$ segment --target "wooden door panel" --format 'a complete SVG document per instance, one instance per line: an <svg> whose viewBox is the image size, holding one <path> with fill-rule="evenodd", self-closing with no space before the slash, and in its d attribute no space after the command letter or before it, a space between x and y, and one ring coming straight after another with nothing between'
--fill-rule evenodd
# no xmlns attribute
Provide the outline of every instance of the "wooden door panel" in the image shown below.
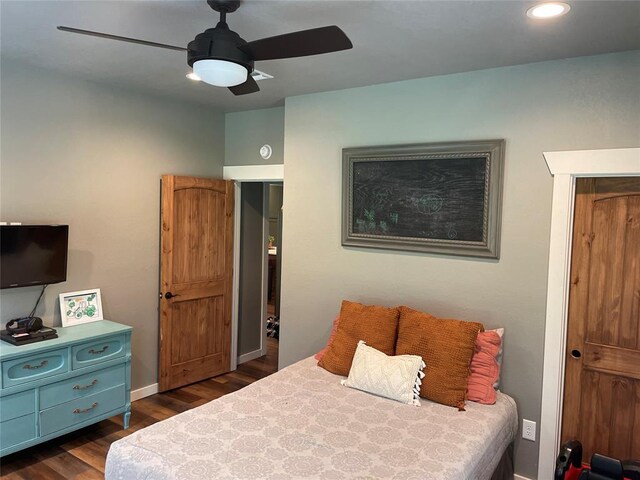
<svg viewBox="0 0 640 480"><path fill-rule="evenodd" d="M635 382L635 393L634 397L635 401L635 408L633 414L633 419L631 427L631 431L636 432L635 436L632 432L631 438L632 437L630 445L631 445L631 453L624 458L631 458L635 456L637 459L637 452L640 452L640 436L636 433L640 431L640 382Z"/></svg>
<svg viewBox="0 0 640 480"><path fill-rule="evenodd" d="M595 208L592 204L590 213L593 218L591 234L592 239L589 257L584 259L589 267L589 296L586 300L588 307L588 320L586 324L586 338L590 341L600 343L603 337L603 329L602 320L605 314L605 291L607 284L607 278L610 271L607 256L611 242L609 238L609 204L604 205L600 204L600 208Z"/></svg>
<svg viewBox="0 0 640 480"><path fill-rule="evenodd" d="M233 225L233 183L221 180L165 175L162 179L161 285L160 318L159 390L164 391L225 373L230 370L231 328Z"/></svg>
<svg viewBox="0 0 640 480"><path fill-rule="evenodd" d="M577 439L583 443L585 461L595 452L621 458L640 457L640 442L636 441L634 433L640 424L640 178L615 179L599 178L595 179L579 179L576 188L576 196L569 306L569 314L563 411L562 440Z"/></svg>
<svg viewBox="0 0 640 480"><path fill-rule="evenodd" d="M590 285L589 258L593 239L592 230L593 219L590 203L594 197L595 185L595 179L588 178L576 184L576 199L574 215L573 246L570 282L569 315L570 332L568 332L567 350L570 356L572 350L579 347L579 339L586 337L586 322L576 320L588 317L589 305L587 301L590 291ZM572 357L566 359L563 417L561 438L563 442L572 439L578 439L583 437L581 418L584 400L581 395L584 380L582 376L582 357ZM576 201L581 197L584 201Z"/></svg>
<svg viewBox="0 0 640 480"><path fill-rule="evenodd" d="M612 378L612 404L613 406L611 414L610 431L618 433L609 436L609 450L612 456L621 459L627 459L631 458L631 440L634 435L638 435L630 427L629 423L633 421L634 415L634 402L629 400L634 397L635 382L626 378L616 376Z"/></svg>
<svg viewBox="0 0 640 480"><path fill-rule="evenodd" d="M208 357L204 357L184 365L179 365L175 368L171 369L162 380L169 386L161 391L177 388L172 385L180 385L182 386L201 381L205 379L220 375L219 371L230 371L225 365L227 363L223 355L213 355Z"/></svg>
<svg viewBox="0 0 640 480"><path fill-rule="evenodd" d="M177 365L211 355L222 355L222 339L217 335L209 335L209 330L218 331L223 327L224 321L223 296L202 298L186 301L174 302L172 316L181 319L181 329L174 335L171 352L173 365Z"/></svg>
<svg viewBox="0 0 640 480"><path fill-rule="evenodd" d="M180 241L185 242L187 248L174 249L173 256L173 283L177 285L184 283L190 283L211 280L224 281L224 249L215 249L215 243L221 232L224 233L224 209L225 195L218 192L209 190L190 188L175 191L174 200L174 227L181 237Z"/></svg>
<svg viewBox="0 0 640 480"><path fill-rule="evenodd" d="M585 371L583 376L582 387L584 394L581 415L581 421L583 428L582 436L578 438L583 444L584 449L593 452L607 452L609 447L609 428L611 417L612 393L611 388L612 380L612 376L592 371ZM591 453L582 457L585 461L589 461Z"/></svg>
<svg viewBox="0 0 640 480"><path fill-rule="evenodd" d="M618 196L593 201L593 230L594 234L591 252L589 307L587 326L587 341L634 348L640 345L638 338L638 319L640 299L639 287L640 283L640 272L638 255L628 254L640 251L640 196L636 195L624 197Z"/></svg>
<svg viewBox="0 0 640 480"><path fill-rule="evenodd" d="M631 458L631 439L633 435L632 426L628 423L634 419L633 402L628 400L633 397L634 382L618 376L600 373L594 371L584 374L582 387L586 393L583 397L582 414L583 420L580 439L584 447L591 452L603 452L612 457L624 459ZM586 462L590 459L591 454L582 456Z"/></svg>
<svg viewBox="0 0 640 480"><path fill-rule="evenodd" d="M162 177L173 177L173 183L175 187L175 190L188 189L203 189L216 191L225 195L227 191L227 182L222 180L206 178L195 177L177 176L167 175Z"/></svg>
<svg viewBox="0 0 640 480"><path fill-rule="evenodd" d="M179 284L173 287L170 291L175 294L178 294L180 298L175 300L174 303L178 301L183 302L204 297L224 295L228 286L223 282L197 282L199 283L189 285L185 284Z"/></svg>
<svg viewBox="0 0 640 480"><path fill-rule="evenodd" d="M595 371L614 374L624 375L631 378L640 379L640 350L620 348L600 344L596 344L589 342L585 342L583 356L583 368Z"/></svg>
<svg viewBox="0 0 640 480"><path fill-rule="evenodd" d="M640 318L640 258L628 254L625 259L624 270L625 276L629 281L624 282L622 294L619 339L618 345L625 348L633 348L640 349L640 323L632 320ZM625 249L640 251L640 195L629 198L627 213L628 217L627 222Z"/></svg>
<svg viewBox="0 0 640 480"><path fill-rule="evenodd" d="M609 198L619 196L627 197L631 194L637 194L639 181L637 177L601 177L603 178L589 179L580 179L580 181L589 180L597 180L594 187L594 191L598 198L604 197Z"/></svg>
<svg viewBox="0 0 640 480"><path fill-rule="evenodd" d="M597 286L594 298L589 299L590 303L597 304L598 318L589 319L597 322L600 330L594 340L609 345L617 345L620 320L620 304L624 273L623 265L625 257L624 250L626 235L625 236L626 201L624 197L597 200L594 204L594 228L595 236L592 251L592 261L597 261L601 277L595 276L590 280ZM591 340L588 334L587 341Z"/></svg>
<svg viewBox="0 0 640 480"><path fill-rule="evenodd" d="M577 416L576 432L567 438L563 438L563 442L573 438L581 440L585 451L588 447L592 452L596 446L592 443L585 445L585 439L596 439L600 438L597 432L598 428L598 423L596 420L596 412L598 411L600 378L597 372L585 371L580 377L580 382L579 387L581 390L579 414ZM568 426L567 420L563 421L563 437ZM585 415L589 415L592 420L587 422L583 421ZM588 461L589 457L585 455L582 457ZM565 400L565 411L567 406Z"/></svg>

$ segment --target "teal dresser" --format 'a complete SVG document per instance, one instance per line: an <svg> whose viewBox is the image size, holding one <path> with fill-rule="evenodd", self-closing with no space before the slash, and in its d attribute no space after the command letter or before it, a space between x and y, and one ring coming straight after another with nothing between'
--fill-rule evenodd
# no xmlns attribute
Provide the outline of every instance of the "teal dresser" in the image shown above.
<svg viewBox="0 0 640 480"><path fill-rule="evenodd" d="M76 326L57 328L59 338L21 346L14 346L5 342L0 342L1 387L0 392L0 457L48 440L121 413L124 414L124 429L128 428L130 413L130 351L131 327L105 320Z"/></svg>

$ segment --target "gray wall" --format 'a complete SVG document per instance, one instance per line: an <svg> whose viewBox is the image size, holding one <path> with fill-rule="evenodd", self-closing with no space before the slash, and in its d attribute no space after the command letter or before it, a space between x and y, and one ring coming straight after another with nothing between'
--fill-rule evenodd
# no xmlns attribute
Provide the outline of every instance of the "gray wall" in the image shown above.
<svg viewBox="0 0 640 480"><path fill-rule="evenodd" d="M275 238L274 246L279 246L278 217L282 208L283 196L283 188L282 184L269 184L269 206L268 210L269 214L269 235Z"/></svg>
<svg viewBox="0 0 640 480"><path fill-rule="evenodd" d="M240 165L250 165L283 164L284 124L284 106L272 108L225 114L225 165L231 166ZM260 156L259 151L264 144L269 144L273 151L271 159L265 160Z"/></svg>
<svg viewBox="0 0 640 480"><path fill-rule="evenodd" d="M3 221L21 221L25 223L61 223L70 225L68 281L50 286L37 312L48 325L60 325L58 293L101 287L105 318L134 326L132 372L134 389L157 382L158 283L160 174L168 173L221 178L224 149L224 116L209 109L81 81L55 73L21 65L3 58L1 65L1 111L0 216ZM14 317L28 314L37 298L39 286L1 291L0 319L3 323Z"/></svg>
<svg viewBox="0 0 640 480"><path fill-rule="evenodd" d="M240 184L241 188L240 276L240 288L238 318L238 356L252 352L261 348L262 336L266 334L262 329L262 291L263 253L267 246L263 242L263 229L264 225L263 208L263 183L245 182Z"/></svg>
<svg viewBox="0 0 640 480"><path fill-rule="evenodd" d="M488 327L505 326L504 391L516 398L521 418L540 421L541 388L552 181L541 152L548 151L640 146L640 51L480 71L288 98L285 103L284 257L283 261L280 368L318 351L325 343L342 298L391 306L403 304L443 316L483 322ZM344 247L340 245L341 205L341 149L345 147L496 138L506 138L506 163L503 206L501 259L497 261ZM517 441L516 472L531 478L536 477L538 442Z"/></svg>

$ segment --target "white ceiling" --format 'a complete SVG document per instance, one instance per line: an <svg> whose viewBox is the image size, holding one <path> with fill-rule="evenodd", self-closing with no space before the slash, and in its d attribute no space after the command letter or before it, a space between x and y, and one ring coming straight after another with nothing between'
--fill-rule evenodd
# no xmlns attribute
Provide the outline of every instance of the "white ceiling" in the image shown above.
<svg viewBox="0 0 640 480"><path fill-rule="evenodd" d="M236 111L282 105L284 97L422 77L586 55L640 49L640 1L603 1L569 0L571 11L565 17L544 21L529 19L524 13L535 1L527 1L291 0L245 0L238 11L228 16L228 25L248 41L298 30L334 24L340 26L352 40L354 49L342 52L304 58L256 62L256 68L273 75L275 79L260 81L261 92L236 98L229 90L187 80L186 53L166 50L65 33L56 30L57 24L184 46L199 33L217 23L217 14L203 1L54 1L1 1L1 55L81 77L207 105L226 111Z"/></svg>

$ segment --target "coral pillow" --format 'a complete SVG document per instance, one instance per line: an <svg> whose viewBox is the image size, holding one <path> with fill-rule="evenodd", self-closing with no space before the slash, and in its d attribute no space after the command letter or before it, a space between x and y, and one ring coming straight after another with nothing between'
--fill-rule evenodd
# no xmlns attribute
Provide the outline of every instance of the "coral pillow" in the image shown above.
<svg viewBox="0 0 640 480"><path fill-rule="evenodd" d="M400 313L396 354L420 355L426 364L425 373L420 392L420 396L441 404L452 406L463 410L467 389L467 381L469 374L469 367L474 351L477 334L484 329L481 323L447 319L439 319L431 315L403 306L399 307Z"/></svg>
<svg viewBox="0 0 640 480"><path fill-rule="evenodd" d="M394 350L398 325L399 309L376 306L370 306L343 300L335 335L318 365L332 373L339 375L348 376L358 343L361 339L368 345L388 355L394 355Z"/></svg>
<svg viewBox="0 0 640 480"><path fill-rule="evenodd" d="M495 331L499 336L501 340L500 347L496 360L498 364L499 370L499 375L496 381L493 385L494 389L498 389L500 385L500 380L501 380L500 376L502 371L502 363L504 343L503 339L504 333L504 328L498 328L490 331Z"/></svg>
<svg viewBox="0 0 640 480"><path fill-rule="evenodd" d="M331 345L335 337L338 323L340 317L341 316L337 315L333 322L333 323L330 335L327 343L325 347L317 353L315 354L314 358L319 361L322 359L330 345Z"/></svg>
<svg viewBox="0 0 640 480"><path fill-rule="evenodd" d="M485 404L494 404L496 400L496 391L493 385L499 380L500 370L497 360L501 345L501 338L497 331L493 330L479 333L475 343L475 352L472 358L470 367L471 373L468 378L467 393L467 399Z"/></svg>

